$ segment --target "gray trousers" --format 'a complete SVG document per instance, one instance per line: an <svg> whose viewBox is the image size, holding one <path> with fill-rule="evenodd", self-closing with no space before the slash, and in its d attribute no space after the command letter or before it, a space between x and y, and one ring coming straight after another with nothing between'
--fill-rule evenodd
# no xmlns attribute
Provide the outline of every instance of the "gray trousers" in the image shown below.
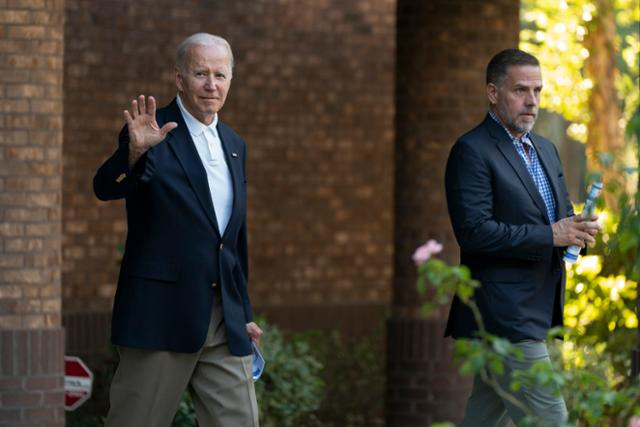
<svg viewBox="0 0 640 427"><path fill-rule="evenodd" d="M174 417L183 392L188 388L193 400L199 427L258 427L258 408L252 376L252 356L239 357L231 355L228 349L219 293L215 299L209 331L203 348L195 353L179 353L163 351L152 351L123 347L118 348L120 359L110 390L110 409L105 423L105 427L169 427Z"/></svg>
<svg viewBox="0 0 640 427"><path fill-rule="evenodd" d="M511 375L514 370L528 370L534 362L541 361L550 363L547 345L542 341L526 340L514 344L524 352L524 360L509 358L505 361L505 372L498 380L503 390L508 392L529 408L532 413L541 420L537 425L554 426L563 424L567 419L567 409L563 398L549 389L522 387L517 393L510 389ZM484 382L480 377L475 376L472 393L468 400L464 419L460 427L480 427L507 426L511 419L516 425L525 415L521 409L499 396L494 389Z"/></svg>

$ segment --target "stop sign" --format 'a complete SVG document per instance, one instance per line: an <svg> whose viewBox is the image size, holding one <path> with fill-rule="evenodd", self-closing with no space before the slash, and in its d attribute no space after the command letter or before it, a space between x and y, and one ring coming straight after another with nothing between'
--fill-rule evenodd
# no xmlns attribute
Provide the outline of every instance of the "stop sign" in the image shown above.
<svg viewBox="0 0 640 427"><path fill-rule="evenodd" d="M64 386L65 392L65 410L70 411L74 410L91 397L91 394L93 378L93 374L83 362L80 358L73 356L65 356L65 382Z"/></svg>

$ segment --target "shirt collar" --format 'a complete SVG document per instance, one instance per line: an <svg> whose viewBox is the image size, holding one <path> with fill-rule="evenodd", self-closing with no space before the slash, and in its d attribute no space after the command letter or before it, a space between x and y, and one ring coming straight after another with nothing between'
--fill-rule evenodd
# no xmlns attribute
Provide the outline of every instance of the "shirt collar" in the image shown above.
<svg viewBox="0 0 640 427"><path fill-rule="evenodd" d="M493 111L489 110L489 114L495 122L501 126L507 134L511 140L513 142L518 141L523 143L527 143L528 145L532 145L530 138L530 132L527 132L524 134L519 138L514 137L510 132L504 125Z"/></svg>
<svg viewBox="0 0 640 427"><path fill-rule="evenodd" d="M177 95L177 103L180 110L184 119L188 129L192 136L197 137L203 134L206 129L210 129L216 135L216 128L218 121L218 116L216 112L214 119L211 124L207 126L194 117L186 108L183 103L179 95Z"/></svg>

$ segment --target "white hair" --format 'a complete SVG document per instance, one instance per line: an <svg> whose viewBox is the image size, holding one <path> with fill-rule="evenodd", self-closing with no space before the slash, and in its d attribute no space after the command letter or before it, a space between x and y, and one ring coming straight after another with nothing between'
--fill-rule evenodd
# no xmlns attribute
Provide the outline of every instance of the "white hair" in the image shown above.
<svg viewBox="0 0 640 427"><path fill-rule="evenodd" d="M234 60L230 44L222 37L202 32L200 33L196 33L183 40L178 46L176 52L176 68L183 71L185 64L185 57L190 47L196 45L206 46L217 45L223 45L227 50L229 55L231 71L233 70Z"/></svg>

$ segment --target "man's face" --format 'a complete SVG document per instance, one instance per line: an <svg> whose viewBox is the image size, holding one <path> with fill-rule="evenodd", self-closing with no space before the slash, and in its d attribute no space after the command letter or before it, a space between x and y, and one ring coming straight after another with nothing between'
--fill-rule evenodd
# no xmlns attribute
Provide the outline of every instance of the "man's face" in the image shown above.
<svg viewBox="0 0 640 427"><path fill-rule="evenodd" d="M487 84L487 93L492 109L513 136L518 138L532 129L536 119L539 107L540 95L542 88L542 79L539 67L530 65L517 65L508 67L506 76L499 87L492 83Z"/></svg>
<svg viewBox="0 0 640 427"><path fill-rule="evenodd" d="M223 107L231 82L231 67L229 53L224 45L194 45L189 48L186 55L183 69L176 69L176 83L181 100L188 111L201 122L207 125L211 124L217 112Z"/></svg>

